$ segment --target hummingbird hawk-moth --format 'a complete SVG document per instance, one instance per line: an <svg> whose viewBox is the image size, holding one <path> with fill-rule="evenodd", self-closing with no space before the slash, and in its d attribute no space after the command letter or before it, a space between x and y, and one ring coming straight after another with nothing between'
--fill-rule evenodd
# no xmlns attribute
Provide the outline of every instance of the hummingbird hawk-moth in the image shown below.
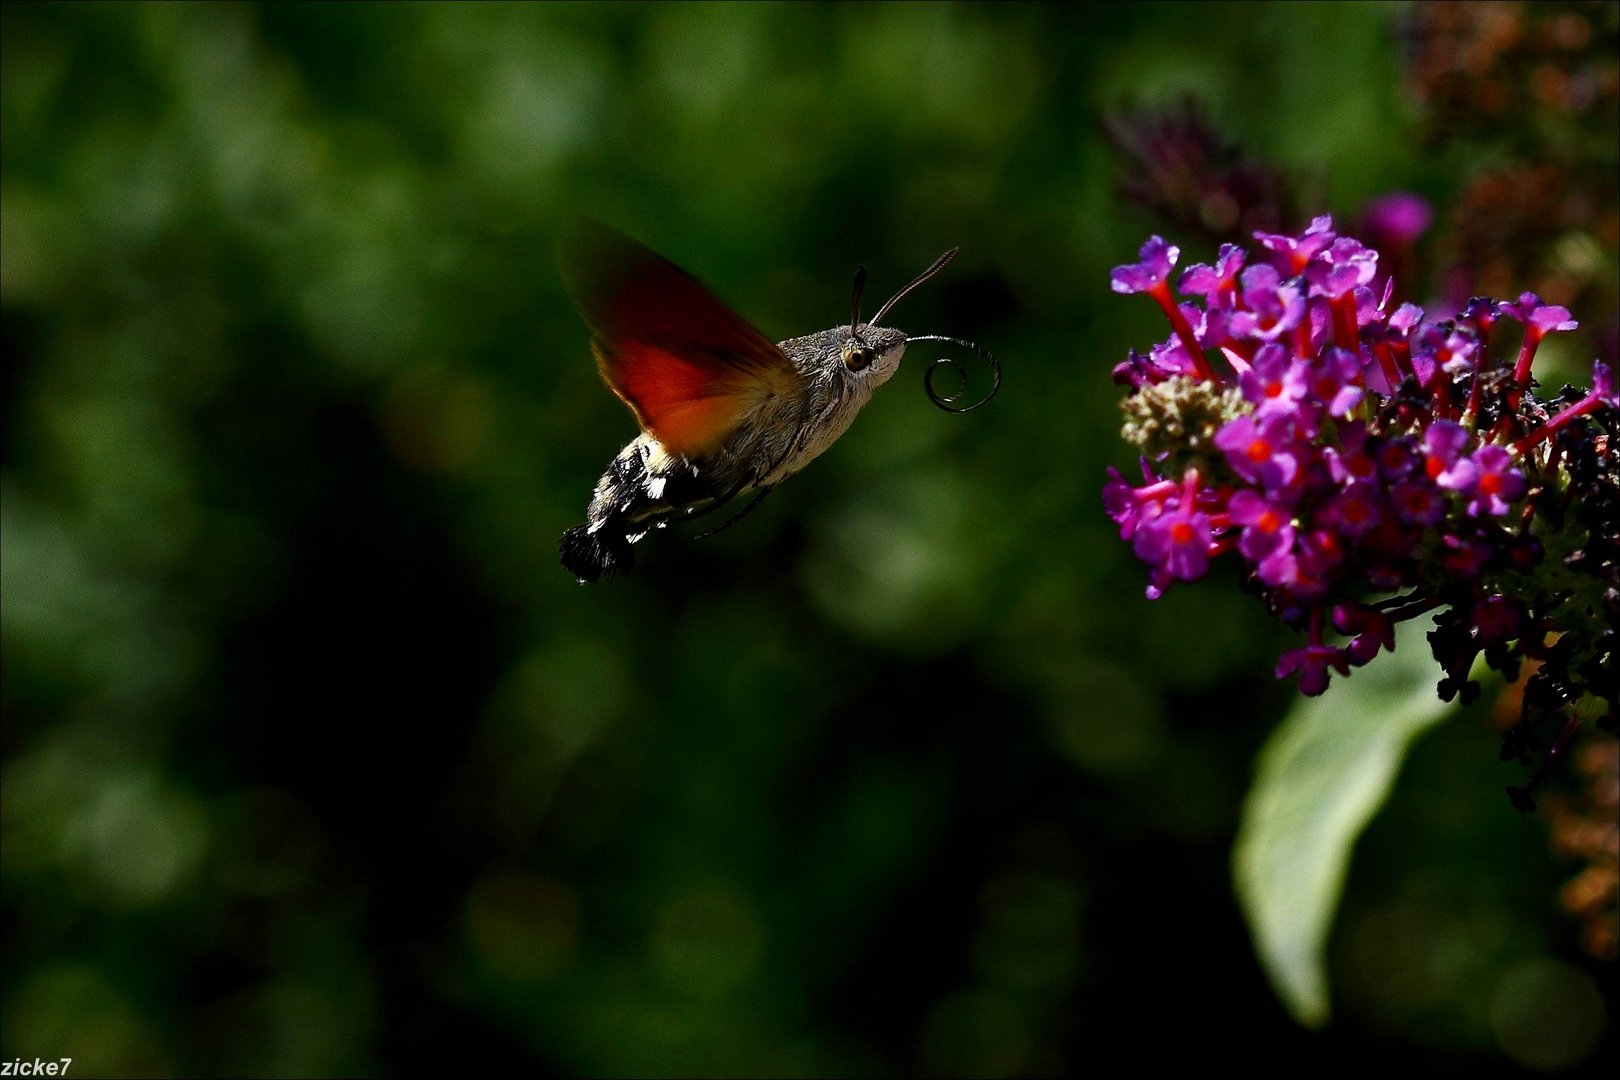
<svg viewBox="0 0 1620 1080"><path fill-rule="evenodd" d="M632 413L642 432L618 453L596 484L584 523L565 530L558 545L563 565L584 584L626 573L634 563L631 546L653 529L702 517L751 492L753 499L712 534L742 519L775 487L834 444L875 391L895 373L908 343L937 340L970 349L989 364L995 381L983 399L964 406L955 404L960 394L940 395L932 383L939 366L949 366L966 382L957 362L940 358L930 366L924 383L932 401L949 412L967 412L985 403L1000 388L1000 367L989 353L973 343L936 335L913 336L879 324L898 301L946 266L957 252L950 249L895 295L866 323L859 316L865 269L857 270L849 324L775 344L673 263L608 227L588 222L566 237L562 249L564 277L593 336L592 348L601 377Z"/></svg>

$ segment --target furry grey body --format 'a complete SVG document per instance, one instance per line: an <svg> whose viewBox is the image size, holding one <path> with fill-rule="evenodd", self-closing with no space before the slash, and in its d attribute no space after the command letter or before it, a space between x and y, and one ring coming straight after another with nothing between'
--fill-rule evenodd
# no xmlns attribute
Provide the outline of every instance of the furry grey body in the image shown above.
<svg viewBox="0 0 1620 1080"><path fill-rule="evenodd" d="M567 530L559 546L565 566L585 583L623 573L634 563L630 546L650 530L706 513L743 494L767 491L794 474L833 444L848 428L875 390L893 375L905 350L906 335L897 329L860 324L853 333L848 325L778 343L799 375L800 392L791 397L773 395L763 399L722 445L697 461L668 452L652 435L643 433L623 448L597 482L584 524ZM850 344L864 346L871 358L869 365L853 371L845 359Z"/></svg>

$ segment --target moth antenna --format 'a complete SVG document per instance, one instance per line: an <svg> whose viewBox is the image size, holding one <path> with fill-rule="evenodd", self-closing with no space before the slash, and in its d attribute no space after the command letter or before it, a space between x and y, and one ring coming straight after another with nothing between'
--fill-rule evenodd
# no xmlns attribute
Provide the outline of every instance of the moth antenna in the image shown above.
<svg viewBox="0 0 1620 1080"><path fill-rule="evenodd" d="M907 336L907 344L920 341L935 341L948 343L967 349L981 358L991 370L993 383L989 391L980 399L968 405L957 405L968 385L967 373L956 360L945 357L935 358L925 373L925 390L931 402L944 411L955 413L970 412L984 405L996 395L1001 385L1002 375L1000 364L990 352L975 343L961 339L936 335ZM941 394L933 384L941 367L949 367L959 381L957 389L949 394Z"/></svg>
<svg viewBox="0 0 1620 1080"><path fill-rule="evenodd" d="M885 303L871 320L869 325L876 326L893 307L900 300L940 271L956 256L958 249L954 248L944 253L926 270L892 297L889 301Z"/></svg>
<svg viewBox="0 0 1620 1080"><path fill-rule="evenodd" d="M852 317L850 331L850 335L853 339L859 321L860 311L860 304L867 274L865 266L859 266L855 274L852 298Z"/></svg>

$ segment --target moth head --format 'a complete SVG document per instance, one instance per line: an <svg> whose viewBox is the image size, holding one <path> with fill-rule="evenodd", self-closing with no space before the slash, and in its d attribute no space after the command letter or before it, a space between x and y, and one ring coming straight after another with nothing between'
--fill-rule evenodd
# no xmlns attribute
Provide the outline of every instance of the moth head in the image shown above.
<svg viewBox="0 0 1620 1080"><path fill-rule="evenodd" d="M904 353L907 336L899 330L878 325L898 301L936 274L955 257L956 250L952 249L941 256L927 269L888 300L867 325L860 321L860 302L866 278L865 266L857 269L852 294L850 329L841 349L841 357L845 371L856 378L882 383L894 374Z"/></svg>
<svg viewBox="0 0 1620 1080"><path fill-rule="evenodd" d="M847 374L857 379L885 381L898 369L908 337L899 329L862 324L855 327L843 343L841 353L842 364Z"/></svg>

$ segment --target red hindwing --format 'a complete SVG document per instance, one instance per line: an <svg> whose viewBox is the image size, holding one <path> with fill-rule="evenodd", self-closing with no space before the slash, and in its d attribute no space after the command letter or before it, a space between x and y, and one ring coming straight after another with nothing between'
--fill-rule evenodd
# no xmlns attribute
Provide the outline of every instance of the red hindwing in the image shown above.
<svg viewBox="0 0 1620 1080"><path fill-rule="evenodd" d="M630 408L641 428L673 453L697 458L719 446L765 399L793 394L800 378L784 352L677 266L620 233L594 222L583 224L563 239L563 272L582 314L594 334L593 349L604 381Z"/></svg>

